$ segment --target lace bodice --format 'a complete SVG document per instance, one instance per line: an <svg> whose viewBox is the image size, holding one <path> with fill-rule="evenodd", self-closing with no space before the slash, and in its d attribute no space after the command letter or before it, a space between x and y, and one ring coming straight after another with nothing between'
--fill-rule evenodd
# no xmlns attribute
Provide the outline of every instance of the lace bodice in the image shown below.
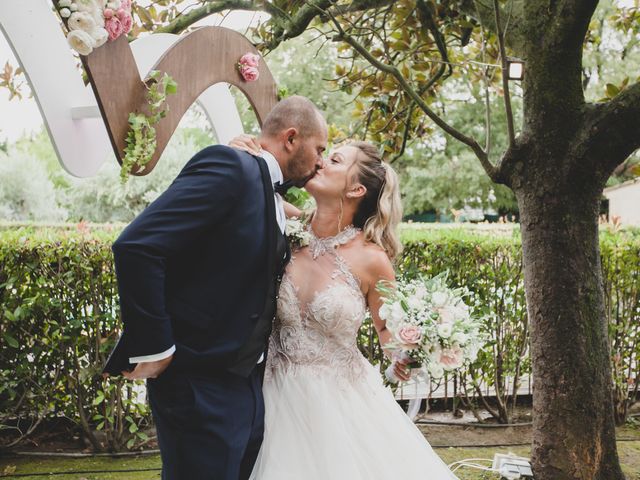
<svg viewBox="0 0 640 480"><path fill-rule="evenodd" d="M267 378L276 369L285 369L294 375L302 367L328 371L339 378L349 379L359 376L362 371L364 359L357 347L357 334L366 314L366 303L358 281L339 252L340 247L354 239L360 232L353 227L348 227L336 236L328 238L317 238L309 228L311 238L309 246L296 250L285 272L278 299L278 312L271 337L267 367Z"/></svg>

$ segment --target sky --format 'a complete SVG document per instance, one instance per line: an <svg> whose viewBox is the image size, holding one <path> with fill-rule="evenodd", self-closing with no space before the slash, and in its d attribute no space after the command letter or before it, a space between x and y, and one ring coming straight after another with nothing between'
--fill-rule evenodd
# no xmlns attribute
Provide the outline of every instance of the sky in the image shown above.
<svg viewBox="0 0 640 480"><path fill-rule="evenodd" d="M8 90L0 88L0 142L7 141L11 143L23 136L39 131L43 124L42 118L35 99L25 95L22 100L14 99L10 101ZM249 25L258 21L266 15L260 13L241 11L235 11L225 17L221 15L213 15L197 23L196 26L209 25L220 25L242 31ZM0 68L4 68L5 62L9 61L11 65L17 66L18 62L11 49L7 40L0 30Z"/></svg>

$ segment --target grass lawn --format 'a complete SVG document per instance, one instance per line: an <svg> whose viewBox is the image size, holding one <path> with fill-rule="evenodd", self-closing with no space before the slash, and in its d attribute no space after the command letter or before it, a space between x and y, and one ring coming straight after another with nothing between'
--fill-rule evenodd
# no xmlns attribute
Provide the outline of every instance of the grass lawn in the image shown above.
<svg viewBox="0 0 640 480"><path fill-rule="evenodd" d="M52 458L16 457L0 459L0 472L11 473L1 478L22 478L34 480L50 479L57 480L148 480L160 478L160 458L156 454L137 457L118 458L100 457L79 459L61 458ZM506 453L510 451L521 456L529 456L529 447L486 448L437 448L436 451L447 464L467 458L484 458L491 459L496 452ZM618 442L622 465L628 480L640 480L640 440ZM465 468L456 472L461 480L498 480L499 476ZM87 473L91 471L105 471L110 473ZM58 473L73 471L79 473L62 474ZM35 472L43 475L33 475Z"/></svg>

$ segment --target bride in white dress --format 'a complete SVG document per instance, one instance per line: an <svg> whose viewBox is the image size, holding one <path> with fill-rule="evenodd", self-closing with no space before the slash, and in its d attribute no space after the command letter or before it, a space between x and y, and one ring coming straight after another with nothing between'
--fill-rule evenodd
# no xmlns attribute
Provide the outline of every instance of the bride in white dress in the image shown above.
<svg viewBox="0 0 640 480"><path fill-rule="evenodd" d="M432 449L421 433L396 402L391 391L383 385L380 372L366 360L357 347L357 333L368 311L371 315L382 346L390 340L390 334L377 314L382 302L375 286L380 279L394 280L393 261L401 247L396 230L401 217L401 205L396 174L389 165L384 163L373 145L363 142L352 142L331 152L322 169L304 187L316 200L317 208L308 227L311 238L309 245L294 250L280 289L277 316L270 342L263 389L266 407L264 440L250 479L255 480L443 480L457 478ZM395 364L396 376L408 378L405 365ZM288 214L295 215L294 207L288 206Z"/></svg>

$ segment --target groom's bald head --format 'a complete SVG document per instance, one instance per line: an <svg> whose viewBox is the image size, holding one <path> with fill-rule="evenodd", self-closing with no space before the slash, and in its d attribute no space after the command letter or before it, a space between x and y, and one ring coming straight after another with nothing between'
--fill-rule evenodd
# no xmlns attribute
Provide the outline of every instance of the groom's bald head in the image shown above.
<svg viewBox="0 0 640 480"><path fill-rule="evenodd" d="M323 154L327 145L328 130L326 122L318 108L307 98L300 96L293 96L280 101L269 113L262 126L262 134L259 140L262 148L272 153L280 165L285 179L293 181L296 186L301 186L323 166Z"/></svg>
<svg viewBox="0 0 640 480"><path fill-rule="evenodd" d="M268 137L276 137L284 131L294 127L302 138L320 134L327 128L326 123L319 109L308 98L296 95L284 99L277 103L267 116L262 127L262 135Z"/></svg>

